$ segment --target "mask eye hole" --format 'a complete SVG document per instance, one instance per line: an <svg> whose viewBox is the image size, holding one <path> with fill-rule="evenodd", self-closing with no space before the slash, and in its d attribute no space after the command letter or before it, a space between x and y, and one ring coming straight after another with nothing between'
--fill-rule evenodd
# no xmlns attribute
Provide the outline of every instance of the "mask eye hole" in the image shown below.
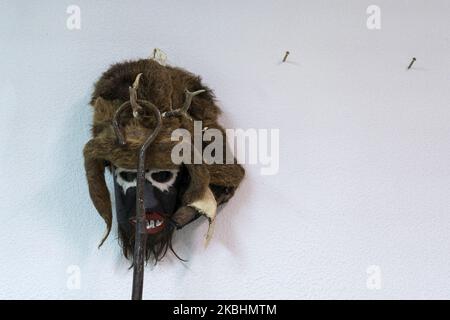
<svg viewBox="0 0 450 320"><path fill-rule="evenodd" d="M171 169L167 170L153 169L155 170L151 170L147 171L145 176L148 181L155 187L164 192L168 191L172 187L175 182L178 173L178 169Z"/></svg>
<svg viewBox="0 0 450 320"><path fill-rule="evenodd" d="M117 183L122 189L124 194L126 194L128 189L136 187L137 181L136 182L137 175L136 171L128 170L123 168L117 167L115 170L115 174L116 178L115 180Z"/></svg>
<svg viewBox="0 0 450 320"><path fill-rule="evenodd" d="M122 179L128 182L132 182L132 181L136 180L137 175L136 172L125 171L121 171L119 174Z"/></svg>
<svg viewBox="0 0 450 320"><path fill-rule="evenodd" d="M163 170L162 171L152 172L151 175L152 180L156 181L160 183L165 183L171 180L173 176L173 174L171 171L167 171Z"/></svg>

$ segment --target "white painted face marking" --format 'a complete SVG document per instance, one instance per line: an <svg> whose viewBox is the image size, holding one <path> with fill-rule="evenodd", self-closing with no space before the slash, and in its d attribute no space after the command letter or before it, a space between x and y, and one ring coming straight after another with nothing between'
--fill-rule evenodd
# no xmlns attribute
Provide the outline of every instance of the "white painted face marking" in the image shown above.
<svg viewBox="0 0 450 320"><path fill-rule="evenodd" d="M146 180L150 182L156 188L163 192L167 192L174 184L178 174L179 170L177 169L151 169L146 172L145 176ZM137 182L136 177L133 181L128 181L123 178L120 173L124 172L137 173L137 170L132 170L116 167L115 172L117 182L122 189L125 195L129 188L136 188ZM167 181L161 182L157 181L152 178L152 174L161 172L170 172L171 176Z"/></svg>

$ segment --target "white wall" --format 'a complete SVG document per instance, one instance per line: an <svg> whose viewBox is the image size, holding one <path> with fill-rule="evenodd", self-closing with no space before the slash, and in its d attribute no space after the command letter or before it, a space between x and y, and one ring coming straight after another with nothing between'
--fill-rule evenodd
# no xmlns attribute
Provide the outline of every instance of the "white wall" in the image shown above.
<svg viewBox="0 0 450 320"><path fill-rule="evenodd" d="M1 1L0 5L0 106L2 123L0 127L0 298L129 299L132 273L120 255L115 233L101 250L96 249L105 227L89 200L83 166L82 149L90 134L91 109L88 105L93 83L110 64L126 59L148 57L155 46L167 51L171 63L201 75L215 91L225 112L222 121L228 128L280 128L280 171L276 176L260 176L260 166L246 165L247 176L238 193L219 215L215 236L207 249L202 248L207 221L199 221L178 233L175 246L180 255L190 260L184 264L171 257L146 272L145 299L269 298L450 298L450 75L450 1L438 1L168 1ZM373 3L381 7L381 30L366 29L366 8ZM81 7L81 30L66 29L67 7L73 3ZM382 283L380 291L366 288L368 266L380 266ZM80 266L82 288L70 291L66 285L69 265ZM285 50L290 50L289 63L279 64ZM413 56L418 58L412 71L404 70Z"/></svg>

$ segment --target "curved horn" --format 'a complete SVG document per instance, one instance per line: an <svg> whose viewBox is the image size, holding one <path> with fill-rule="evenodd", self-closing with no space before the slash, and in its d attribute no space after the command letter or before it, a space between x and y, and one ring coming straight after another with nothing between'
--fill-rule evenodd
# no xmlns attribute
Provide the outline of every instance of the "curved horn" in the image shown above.
<svg viewBox="0 0 450 320"><path fill-rule="evenodd" d="M110 196L105 180L104 174L105 168L105 164L103 159L98 159L95 155L96 149L95 145L96 141L95 138L89 141L85 146L83 151L85 160L84 164L89 188L89 193L92 201L96 209L104 220L107 227L106 232L99 245L100 248L110 233L112 222L112 212Z"/></svg>

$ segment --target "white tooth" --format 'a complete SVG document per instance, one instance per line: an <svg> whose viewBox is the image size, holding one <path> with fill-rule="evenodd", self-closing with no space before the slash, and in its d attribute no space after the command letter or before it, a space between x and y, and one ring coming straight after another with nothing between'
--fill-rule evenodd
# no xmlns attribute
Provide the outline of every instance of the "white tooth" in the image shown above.
<svg viewBox="0 0 450 320"><path fill-rule="evenodd" d="M155 225L154 220L151 220L150 223L150 228L155 228Z"/></svg>
<svg viewBox="0 0 450 320"><path fill-rule="evenodd" d="M148 221L146 221L146 229L149 229L150 227L150 225Z"/></svg>
<svg viewBox="0 0 450 320"><path fill-rule="evenodd" d="M156 227L160 226L162 223L162 221L161 220L157 220L156 223Z"/></svg>

